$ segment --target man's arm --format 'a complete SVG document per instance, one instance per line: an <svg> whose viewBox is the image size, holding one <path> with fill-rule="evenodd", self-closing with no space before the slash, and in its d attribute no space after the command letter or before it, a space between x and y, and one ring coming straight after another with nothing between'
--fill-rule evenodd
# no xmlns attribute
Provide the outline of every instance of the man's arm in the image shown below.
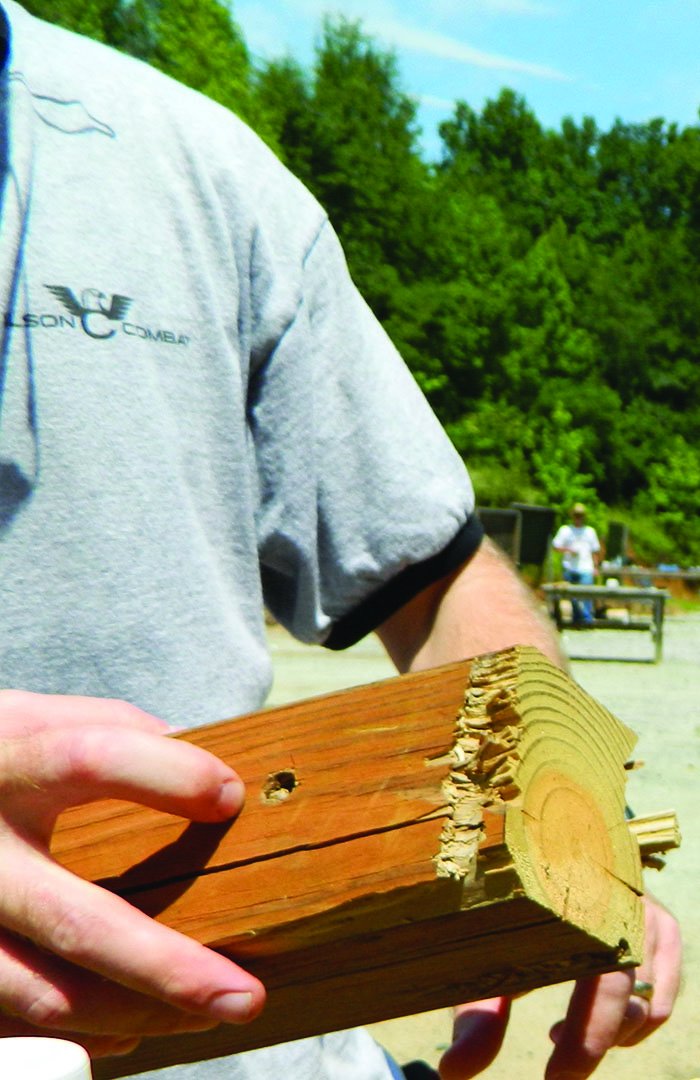
<svg viewBox="0 0 700 1080"><path fill-rule="evenodd" d="M454 574L419 594L378 629L379 636L399 671L418 670L518 644L535 645L556 664L566 666L550 622L537 607L508 562L487 539L470 561ZM591 1075L608 1049L616 1045L632 1045L646 1037L669 1017L678 991L680 970L680 938L677 923L667 911L646 896L646 953L643 965L635 972L617 972L576 983L567 1017L552 1029L554 1049L546 1071L546 1080L580 1080ZM508 1021L509 1002L497 997L456 1009L454 1043L441 1062L442 1080L463 1080L478 1075L499 1052ZM653 998L649 1002L632 995L634 978L654 985Z"/></svg>
<svg viewBox="0 0 700 1080"><path fill-rule="evenodd" d="M598 572L600 565L603 560L604 556L603 548L599 538L595 530L593 531L592 558L596 572Z"/></svg>
<svg viewBox="0 0 700 1080"><path fill-rule="evenodd" d="M574 550L571 546L571 540L570 531L568 526L563 526L559 528L552 541L552 545L553 549L561 553L574 553Z"/></svg>
<svg viewBox="0 0 700 1080"><path fill-rule="evenodd" d="M243 801L243 786L232 769L202 749L163 736L167 725L123 702L5 691L0 696L0 1036L49 1034L71 1038L83 1044L94 1057L127 1052L145 1035L207 1029L222 1021L246 1022L259 1012L265 993L259 981L220 955L154 921L118 897L69 873L51 858L49 847L56 816L68 806L108 797L126 799L198 821L223 822L237 813Z"/></svg>
<svg viewBox="0 0 700 1080"><path fill-rule="evenodd" d="M505 557L488 539L484 539L479 549L468 563L455 573L422 592L397 612L378 629L378 635L399 671L419 670L519 644L535 645L555 663L565 669L566 664L551 622L539 609Z"/></svg>

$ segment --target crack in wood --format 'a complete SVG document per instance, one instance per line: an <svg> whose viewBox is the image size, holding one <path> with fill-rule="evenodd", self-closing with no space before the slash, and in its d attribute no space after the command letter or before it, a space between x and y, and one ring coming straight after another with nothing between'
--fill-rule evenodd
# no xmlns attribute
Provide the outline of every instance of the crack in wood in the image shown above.
<svg viewBox="0 0 700 1080"><path fill-rule="evenodd" d="M274 850L266 854L258 855L238 860L231 860L180 875L172 875L160 878L152 884L138 884L119 889L119 878L101 879L96 883L124 897L145 894L151 891L191 882L201 878L280 859L304 852L318 851L335 847L358 840L402 830L429 820L437 819L449 816L452 812L451 808L445 805L382 828L351 833L315 843L302 844Z"/></svg>

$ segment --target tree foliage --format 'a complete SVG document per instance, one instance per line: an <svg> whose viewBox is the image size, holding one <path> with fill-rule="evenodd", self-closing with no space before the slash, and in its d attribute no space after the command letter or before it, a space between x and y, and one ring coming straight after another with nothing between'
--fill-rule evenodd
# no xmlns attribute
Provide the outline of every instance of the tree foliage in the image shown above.
<svg viewBox="0 0 700 1080"><path fill-rule="evenodd" d="M700 421L700 124L682 129L657 117L642 125L618 120L603 132L591 118L563 118L558 129L544 129L524 98L508 88L479 108L460 100L443 126L441 160L428 163L420 153L415 104L403 89L396 59L354 23L340 18L324 21L313 65L307 71L289 56L254 65L227 5L214 0L27 0L28 10L133 53L239 112L250 121L324 204L343 241L355 279L396 342L476 478L479 502L533 498L563 508L573 497L648 517L668 547L658 556L700 563L700 458L696 444Z"/></svg>

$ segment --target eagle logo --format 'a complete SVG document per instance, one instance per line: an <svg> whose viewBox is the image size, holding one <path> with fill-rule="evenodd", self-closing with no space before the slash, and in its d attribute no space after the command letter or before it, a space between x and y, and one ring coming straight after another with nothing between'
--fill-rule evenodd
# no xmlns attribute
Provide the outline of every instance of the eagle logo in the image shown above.
<svg viewBox="0 0 700 1080"><path fill-rule="evenodd" d="M80 302L70 289L64 286L46 285L45 287L58 299L71 314L80 318L82 328L87 335L96 339L110 339L117 331L113 328L103 332L96 332L93 321L98 318L116 322L123 321L133 300L126 296L114 294L109 302L106 294L95 288L88 288L82 291Z"/></svg>

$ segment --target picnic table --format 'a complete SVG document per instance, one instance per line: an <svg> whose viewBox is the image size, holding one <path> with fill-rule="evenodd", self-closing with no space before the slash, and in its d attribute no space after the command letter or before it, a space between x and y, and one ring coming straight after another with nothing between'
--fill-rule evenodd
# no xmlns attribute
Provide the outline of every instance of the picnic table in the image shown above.
<svg viewBox="0 0 700 1080"><path fill-rule="evenodd" d="M573 620L562 607L561 600L591 601L595 614L589 626L593 629L608 629L646 631L650 632L654 649L653 663L662 659L663 627L666 600L670 594L662 588L616 585L576 585L564 582L546 584L542 587L549 612L560 630L573 625ZM618 611L624 607L624 615L610 615L608 609ZM591 659L592 657L582 656L577 659ZM639 612L640 607L649 610Z"/></svg>

